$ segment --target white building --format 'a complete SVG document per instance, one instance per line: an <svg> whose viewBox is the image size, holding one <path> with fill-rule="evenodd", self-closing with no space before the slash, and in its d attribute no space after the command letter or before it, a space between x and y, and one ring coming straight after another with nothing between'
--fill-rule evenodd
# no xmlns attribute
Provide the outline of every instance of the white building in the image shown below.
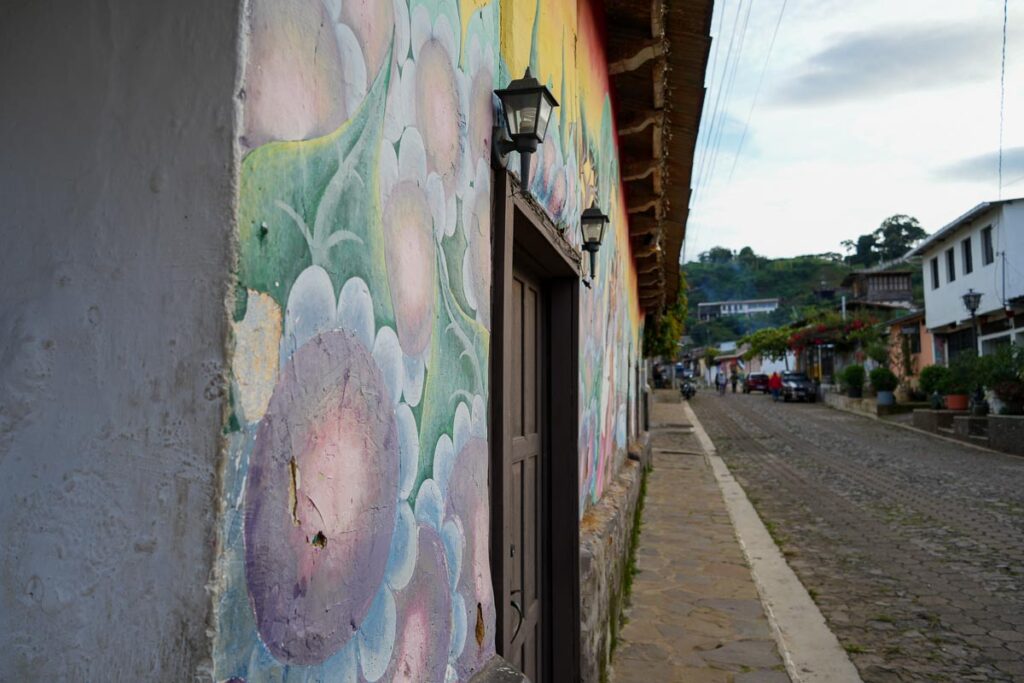
<svg viewBox="0 0 1024 683"><path fill-rule="evenodd" d="M931 235L906 256L921 258L924 279L926 326L935 336L935 359L942 362L962 351L973 348L976 342L970 314L965 305L963 295L972 290L982 295L976 315L978 327L977 344L983 354L991 352L996 346L1014 341L1024 342L1024 319L1016 326L1015 318L1024 315L1024 198L981 203Z"/></svg>
<svg viewBox="0 0 1024 683"><path fill-rule="evenodd" d="M755 314L769 313L779 309L779 298L764 299L736 300L698 303L698 319L704 321L726 316L737 316L741 315L748 316Z"/></svg>

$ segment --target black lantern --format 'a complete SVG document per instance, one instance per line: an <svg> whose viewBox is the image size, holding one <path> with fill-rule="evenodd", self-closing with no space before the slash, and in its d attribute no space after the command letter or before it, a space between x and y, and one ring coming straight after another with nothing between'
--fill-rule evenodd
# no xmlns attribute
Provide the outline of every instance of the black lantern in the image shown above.
<svg viewBox="0 0 1024 683"><path fill-rule="evenodd" d="M609 220L607 216L597 207L595 198L590 207L581 214L581 229L583 240L582 248L590 253L590 273L592 278L596 273L596 255L602 243L605 230Z"/></svg>
<svg viewBox="0 0 1024 683"><path fill-rule="evenodd" d="M506 140L494 135L496 150L501 158L513 151L520 153L521 163L520 181L525 190L529 185L529 175L530 157L544 141L553 110L558 104L550 91L535 78L527 67L524 77L510 82L507 88L494 91L502 103Z"/></svg>
<svg viewBox="0 0 1024 683"><path fill-rule="evenodd" d="M973 319L981 303L982 293L976 292L972 288L962 296L964 306L971 315Z"/></svg>

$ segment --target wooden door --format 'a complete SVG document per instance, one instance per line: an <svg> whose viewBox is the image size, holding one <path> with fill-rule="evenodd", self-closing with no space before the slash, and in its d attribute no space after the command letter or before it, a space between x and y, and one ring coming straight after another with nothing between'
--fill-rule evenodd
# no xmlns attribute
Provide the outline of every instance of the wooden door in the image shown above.
<svg viewBox="0 0 1024 683"><path fill-rule="evenodd" d="M497 615L495 641L498 653L535 682L579 683L580 637L578 463L579 260L573 259L559 230L515 188L509 175L503 171L495 174L494 192L492 321L490 415L491 464L488 481L492 505L490 557Z"/></svg>
<svg viewBox="0 0 1024 683"><path fill-rule="evenodd" d="M506 656L535 683L544 682L544 604L543 538L546 527L544 498L545 448L544 362L545 336L544 314L546 307L543 289L538 281L518 269L513 272L511 292L511 380L508 394L511 446L507 453L506 473L510 500L506 538L506 574L509 578L509 592L505 606L508 647Z"/></svg>

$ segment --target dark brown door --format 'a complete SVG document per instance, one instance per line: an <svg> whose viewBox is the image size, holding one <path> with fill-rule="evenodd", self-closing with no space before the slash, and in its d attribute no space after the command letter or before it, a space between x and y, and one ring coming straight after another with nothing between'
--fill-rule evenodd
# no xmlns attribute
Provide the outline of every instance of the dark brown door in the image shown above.
<svg viewBox="0 0 1024 683"><path fill-rule="evenodd" d="M493 242L493 267L490 417L491 567L497 613L495 641L498 653L537 683L579 683L580 631L579 587L578 436L579 261L566 252L564 237L515 187L504 170L495 175Z"/></svg>
<svg viewBox="0 0 1024 683"><path fill-rule="evenodd" d="M513 274L511 292L511 382L509 397L511 447L507 454L507 472L510 501L506 542L506 574L509 578L509 593L505 611L509 647L507 651L509 659L535 683L544 682L543 651L543 547L544 519L543 480L545 469L544 398L544 313L546 306L544 291L539 282L517 268Z"/></svg>

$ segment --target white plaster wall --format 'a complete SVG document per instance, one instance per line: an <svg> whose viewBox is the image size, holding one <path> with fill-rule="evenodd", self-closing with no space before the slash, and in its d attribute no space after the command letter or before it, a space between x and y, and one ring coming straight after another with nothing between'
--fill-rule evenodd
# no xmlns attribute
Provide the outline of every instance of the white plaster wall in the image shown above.
<svg viewBox="0 0 1024 683"><path fill-rule="evenodd" d="M237 2L200 0L62 0L0 3L0 236L0 535L0 681L191 681L208 653L209 575L213 554L226 321L224 305L233 217L233 108Z"/></svg>
<svg viewBox="0 0 1024 683"><path fill-rule="evenodd" d="M923 254L922 265L925 289L926 325L931 329L952 323L969 321L970 317L963 304L962 295L972 288L983 294L978 315L998 310L1002 307L1003 291L1003 260L999 253L1006 250L1006 299L1024 295L1024 202L1013 202L988 211L972 221L969 228L958 231L953 238L939 243ZM993 226L993 238L996 255L994 264L983 265L982 256L981 231L989 225ZM974 269L968 276L963 273L961 243L969 234L972 241ZM952 283L948 282L945 258L945 251L952 246L955 250L957 279ZM931 268L930 262L933 257L939 258L939 289L932 289Z"/></svg>

